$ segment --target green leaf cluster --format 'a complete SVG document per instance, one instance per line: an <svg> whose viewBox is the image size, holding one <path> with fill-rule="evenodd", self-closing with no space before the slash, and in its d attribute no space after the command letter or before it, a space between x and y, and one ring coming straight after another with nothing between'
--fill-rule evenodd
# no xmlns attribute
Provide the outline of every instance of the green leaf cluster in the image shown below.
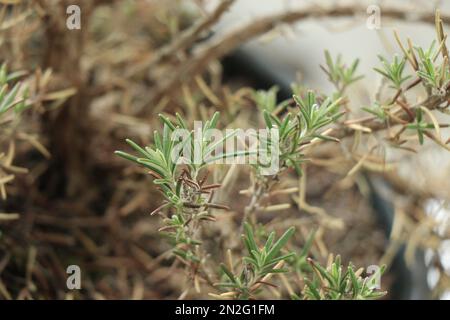
<svg viewBox="0 0 450 320"><path fill-rule="evenodd" d="M243 262L245 266L240 275L236 275L223 264L221 264L221 269L226 280L216 285L220 287L229 289L236 293L237 297L241 299L247 299L253 296L258 290L259 286L256 286L258 283L262 285L268 284L263 281L264 277L270 274L280 273L284 273L289 270L275 267L282 261L285 261L293 257L294 253L289 253L283 254L282 250L294 233L294 227L289 228L279 239L275 240L275 232L271 232L263 246L259 247L256 242L252 228L247 222L244 225L245 234L243 236L243 241L247 250L247 256L243 257Z"/></svg>
<svg viewBox="0 0 450 320"><path fill-rule="evenodd" d="M403 75L406 62L406 56L400 59L398 55L394 55L392 62L389 62L387 59L380 55L377 55L382 65L382 68L374 68L375 71L379 73L386 78L392 83L391 87L395 89L400 90L403 83L411 77L410 75L405 76Z"/></svg>
<svg viewBox="0 0 450 320"><path fill-rule="evenodd" d="M378 299L387 293L376 290L377 281L385 271L385 266L380 267L378 270L368 277L363 277L358 275L363 270L355 271L355 267L350 264L345 270L341 262L340 256L337 256L327 269L311 259L310 262L314 272L313 279L305 279L306 284L303 291L304 299L313 300L357 300Z"/></svg>

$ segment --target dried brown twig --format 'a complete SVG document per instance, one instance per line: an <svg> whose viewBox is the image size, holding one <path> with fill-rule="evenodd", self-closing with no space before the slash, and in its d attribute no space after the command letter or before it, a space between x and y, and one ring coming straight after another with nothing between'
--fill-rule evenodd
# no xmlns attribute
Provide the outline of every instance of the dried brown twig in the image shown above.
<svg viewBox="0 0 450 320"><path fill-rule="evenodd" d="M226 34L220 38L214 38L209 42L197 50L194 56L186 64L182 64L172 73L172 76L158 83L153 98L158 100L169 92L173 90L187 79L204 71L209 62L222 57L250 39L267 32L279 25L285 23L292 23L310 18L339 17L353 16L359 13L365 14L366 10L366 6L359 4L353 4L351 5L339 5L327 7L321 7L317 5L311 5L301 9L268 16L252 22ZM383 17L410 20L411 18L411 11L406 7L383 7ZM418 13L414 20L423 22L434 23L435 19L435 14L431 12L429 13ZM450 23L450 16L442 13L440 17L444 23Z"/></svg>
<svg viewBox="0 0 450 320"><path fill-rule="evenodd" d="M202 33L207 30L218 21L224 12L232 5L235 0L223 0L211 14L196 23L189 28L182 32L168 44L164 46L154 53L147 59L134 68L128 76L131 76L137 72L145 70L152 70L160 64L174 60L174 56L179 52L194 44Z"/></svg>

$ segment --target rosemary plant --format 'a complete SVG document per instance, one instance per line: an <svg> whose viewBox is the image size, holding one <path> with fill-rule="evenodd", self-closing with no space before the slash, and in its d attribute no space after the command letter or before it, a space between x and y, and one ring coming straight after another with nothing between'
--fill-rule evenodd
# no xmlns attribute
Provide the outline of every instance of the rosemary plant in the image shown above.
<svg viewBox="0 0 450 320"><path fill-rule="evenodd" d="M304 150L316 140L333 141L340 141L326 134L327 126L337 121L345 113L340 109L343 105L343 99L339 97L335 99L329 97L319 96L311 90L305 90L297 86L295 92L299 95L293 94L294 107L290 105L290 100L281 102L279 105L274 105L273 98L267 99L262 99L263 95L261 91L254 95L255 99L255 103L262 112L263 119L267 131L271 128L277 128L279 131L279 172L273 176L262 176L258 167L256 165L253 175L251 190L252 197L249 204L245 209L243 221L249 220L253 225L255 221L254 213L261 207L260 203L265 194L269 192L278 179L278 177L291 168L301 175L301 163L304 162ZM271 97L276 91L272 89L264 96ZM287 112L281 113L287 109ZM270 141L266 144L270 145Z"/></svg>
<svg viewBox="0 0 450 320"><path fill-rule="evenodd" d="M391 61L379 55L381 67L374 70L384 78L380 92L386 83L396 92L383 101L378 93L371 107L362 108L371 116L358 119L341 118L348 110L346 88L363 77L357 74L358 60L353 61L349 67L342 62L341 55L334 60L328 51L324 52L326 65L321 67L337 91L329 97L294 84L292 99L277 103L277 86L267 90L252 91L251 100L260 113L258 118L266 130L278 129L279 172L269 175L263 175L264 164L258 163L252 164L250 188L243 193L251 196L240 220L246 254L242 248L231 248L241 256L237 265L232 262L232 253L228 250L228 264L221 263L216 273L207 271L206 264L208 253L203 245L202 228L206 221L216 221L211 209L225 209L229 207L214 202L213 191L219 188L221 184L207 184L206 166L218 159L251 154L248 150L207 157L217 145L233 137L232 133L213 143L208 135L200 141L193 142L194 130L189 129L185 119L177 113L173 120L160 114L164 127L162 134L155 132L152 147L142 147L130 140L128 144L137 152L138 157L118 150L116 154L147 168L164 196L165 202L154 211L163 217L164 225L160 230L169 235L174 243L173 253L188 267L194 280L199 276L220 294L212 293L214 297L224 299L255 299L263 288L277 287L270 280L275 274L296 273L306 283L300 294L289 288L290 295L296 299L377 299L385 294L376 288L375 283L386 267L367 277L362 277L362 269L356 270L351 264L345 268L338 256L324 267L309 257L314 235L313 231L298 254L284 250L295 229L290 227L277 241L274 232L269 232L260 225L257 216L258 210L270 208L261 203L270 194L282 175L295 173L301 177L305 174L302 168L310 147L318 143L338 142L349 136L357 136L356 145L362 136L354 132L370 133L386 130L389 134L386 138L393 147L410 148L402 146L408 140L403 137L407 129L416 131L421 145L425 136L446 149L450 149L440 136L441 126L431 111L437 110L448 114L450 77L447 50L441 20L437 14L436 22L439 46L436 50L433 43L428 50L413 46L409 38L407 51L396 33L395 35L404 56L395 55ZM187 161L184 165L176 166L182 157L180 149L176 149L170 136L178 129L188 130L189 134L181 145L190 144L199 148L202 162ZM425 88L426 99L418 103L411 103L410 90L420 84ZM216 129L219 115L216 113L203 125L202 130ZM300 196L297 202L300 209L324 215L323 211L309 207ZM262 235L268 235L263 246L258 245L262 237L256 236L254 230L259 227L263 228ZM363 163L364 156L351 171L352 175ZM269 148L275 141L266 137L264 142ZM393 126L400 129L394 134L390 131ZM408 63L412 70L412 74L407 73Z"/></svg>
<svg viewBox="0 0 450 320"><path fill-rule="evenodd" d="M325 51L326 67L321 65L321 69L328 75L329 80L335 87L338 91L339 94L343 94L346 88L353 83L363 78L363 75L356 75L356 71L359 63L359 59L355 59L349 67L348 67L343 63L341 55L338 55L334 61L328 50Z"/></svg>
<svg viewBox="0 0 450 320"><path fill-rule="evenodd" d="M383 69L378 68L374 68L374 70L386 78L391 82L392 82L391 87L395 89L400 90L403 83L407 80L411 78L411 75L404 76L403 74L405 66L406 61L406 57L400 59L398 55L394 55L393 61L390 64L384 56L379 55L378 57L382 64Z"/></svg>
<svg viewBox="0 0 450 320"><path fill-rule="evenodd" d="M202 243L201 236L201 223L207 221L215 221L210 209L218 209L227 210L227 206L219 204L213 202L213 191L221 186L218 184L207 184L208 173L206 166L219 158L230 157L236 157L243 154L237 151L231 154L221 154L216 157L210 156L215 147L233 136L231 134L218 141L212 141L207 134L202 135L202 142L194 139L194 129L181 142L182 147L189 143L192 148L200 148L202 162L197 164L194 160L195 155L191 152L191 157L181 169L176 163L181 160L183 148L175 149L175 142L171 137L176 129L188 129L185 120L177 113L175 123L163 115L159 115L164 127L162 136L155 130L154 137L154 146L143 148L131 140L126 141L140 156L136 156L120 151L116 151L117 155L150 169L150 173L154 178L153 183L158 186L165 199L164 203L152 212L152 214L158 213L163 216L164 226L159 230L165 233L172 239L174 246L173 253L179 257L186 265L190 266L194 277L197 272L202 272L200 266L204 261L205 257L200 247ZM216 129L220 114L216 112L200 129L206 133L211 129ZM211 284L210 280L205 272L201 275ZM168 213L164 216L164 207Z"/></svg>
<svg viewBox="0 0 450 320"><path fill-rule="evenodd" d="M351 263L345 271L339 255L335 260L330 263L327 268L322 267L321 265L311 259L308 259L314 272L314 279L306 279L306 284L303 293L303 298L309 300L348 300L346 299L361 300L376 299L384 296L387 292L377 291L378 282L385 270L385 265L378 269L372 275L362 278L363 269L355 270ZM298 296L294 298L300 298Z"/></svg>
<svg viewBox="0 0 450 320"><path fill-rule="evenodd" d="M244 265L241 272L237 277L233 271L233 265L228 269L225 264L221 264L221 269L227 281L217 284L218 287L227 288L229 291L218 297L232 297L238 299L246 299L253 298L256 293L260 290L262 285L275 286L268 281L273 274L289 272L282 268L285 261L292 257L294 253L281 254L281 250L292 236L295 230L293 227L289 228L279 239L275 241L275 233L271 232L267 240L261 249L257 244L251 226L247 223L244 224L245 232L243 239L248 255L243 257L242 261Z"/></svg>
<svg viewBox="0 0 450 320"><path fill-rule="evenodd" d="M6 189L6 184L12 181L16 174L26 172L26 169L12 165L15 151L14 136L18 126L21 112L30 106L26 101L28 94L27 88L22 87L21 81L17 81L26 73L21 71L13 72L8 72L5 62L0 68L0 147L3 149L0 149L0 195L2 200L5 200L7 196Z"/></svg>

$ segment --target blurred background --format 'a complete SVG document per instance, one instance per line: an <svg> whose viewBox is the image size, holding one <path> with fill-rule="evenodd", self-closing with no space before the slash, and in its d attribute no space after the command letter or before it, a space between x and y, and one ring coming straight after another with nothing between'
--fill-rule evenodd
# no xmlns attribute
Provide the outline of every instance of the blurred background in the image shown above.
<svg viewBox="0 0 450 320"><path fill-rule="evenodd" d="M446 27L450 21L450 5L441 1L352 1L252 0L219 1L211 0L124 1L0 0L0 60L12 71L24 71L23 82L29 86L28 102L32 107L16 119L0 120L0 165L0 185L6 189L0 204L0 299L153 299L208 298L207 292L194 290L181 265L170 257L170 244L159 234L160 217L148 215L163 200L145 172L113 155L113 151L125 149L125 137L150 145L152 131L161 129L156 114L180 112L190 121L209 118L213 110L221 111L225 122L241 128L260 125L250 92L278 86L277 100L290 99L292 82L331 95L333 88L320 68L325 62L325 50L349 63L359 57L358 73L365 76L348 90L349 106L354 117L363 115L361 107L372 105L382 78L372 68L379 65L378 54L388 57L401 53L393 35L394 28L402 39L411 38L415 44L427 48L435 37L434 12L439 7ZM352 167L346 147L326 147L322 152L333 166L314 161L306 167L307 181L303 181L308 203L342 222L343 228L329 227L323 220L300 207L294 198L281 195L273 197L291 203L289 208L277 213L265 213L261 219L278 231L294 224L300 231L294 242L301 248L311 230L317 230L310 256L325 262L329 253L340 254L344 261L360 266L388 264L388 272L382 277L382 289L388 291L387 299L450 299L450 152L427 140L418 152L407 152L384 145L379 154L385 170L367 168L350 177L345 176ZM211 229L211 237L217 236L217 248L225 250L237 234L239 218L249 198L239 192L249 187L246 168L237 168L218 198L224 202L232 198L230 212L217 212L217 226ZM82 271L82 290L69 290L66 285L68 265L78 265ZM68 29L68 7L75 4L81 9L80 28ZM380 8L379 25L375 28L367 27L372 15L371 5ZM299 187L299 178L291 174L283 178L282 186ZM228 168L216 168L213 178L220 182L227 176ZM9 179L12 164L23 169L14 173L14 180ZM448 124L448 117L440 116L439 121ZM442 129L442 136L449 137L448 129Z"/></svg>

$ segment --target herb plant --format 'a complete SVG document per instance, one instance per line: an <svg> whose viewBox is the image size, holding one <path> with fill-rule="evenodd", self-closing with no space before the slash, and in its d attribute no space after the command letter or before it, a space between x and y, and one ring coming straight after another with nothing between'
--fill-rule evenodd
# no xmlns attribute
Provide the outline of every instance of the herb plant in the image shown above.
<svg viewBox="0 0 450 320"><path fill-rule="evenodd" d="M450 16L435 12L435 40L425 47L394 32L392 40L397 42L397 53L384 52L370 70L360 70L365 57L346 57L326 49L317 73L332 86L326 93L301 81L291 84L291 95L281 98L278 84L268 89L246 87L221 60L247 41L264 34L267 41L277 31L290 31L289 24L306 19L349 18L366 13L366 4L333 2L326 6L308 5L277 12L221 32L209 32L236 0L221 0L212 11L207 1L94 1L78 0L82 15L79 31L66 1L0 0L0 299L146 299L173 298L336 300L383 298L390 289L383 277L404 243L406 265L414 265L416 248L426 248L428 265L441 275L433 293L436 297L448 291L449 277L439 258L438 252L448 237L448 226L440 213L449 205L444 163L449 149L450 64L444 23ZM371 193L378 188L378 179L384 181L395 210L392 231L388 240L372 215ZM382 19L430 21L430 12L399 8L382 3ZM76 264L82 271L82 290L67 290L67 266ZM429 157L438 165L415 166L415 160ZM368 72L378 79L369 82Z"/></svg>

